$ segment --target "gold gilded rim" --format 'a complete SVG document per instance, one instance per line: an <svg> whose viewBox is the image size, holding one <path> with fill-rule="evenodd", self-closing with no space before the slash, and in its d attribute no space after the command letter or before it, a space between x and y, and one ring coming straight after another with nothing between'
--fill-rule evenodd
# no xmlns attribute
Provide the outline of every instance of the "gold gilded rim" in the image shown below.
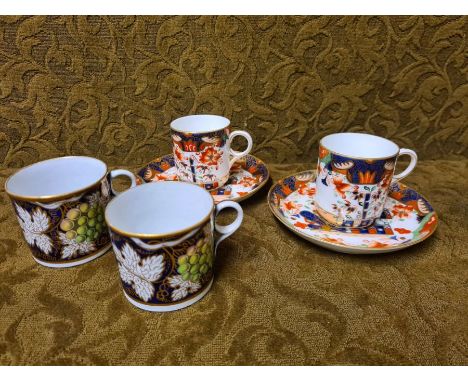
<svg viewBox="0 0 468 382"><path fill-rule="evenodd" d="M393 158L398 156L400 149L400 147L394 142L386 138L377 136L375 135L364 133L342 132L344 133L340 133L330 134L330 135L343 134L359 134L372 136L380 138L388 141L395 145L397 148L397 152L394 154L389 156L372 158L366 157L358 157L346 155L337 152L333 150L331 150L324 145L322 141L328 136L322 137L319 142L319 146L321 146L331 153L344 157L352 159L363 160L381 160Z"/></svg>
<svg viewBox="0 0 468 382"><path fill-rule="evenodd" d="M230 127L231 125L231 121L226 117L218 115L206 114L192 114L184 116L183 116L171 121L170 125L170 129L176 132L183 134L188 134L192 135L197 134L205 134L217 132L221 130L223 130ZM195 132L191 131L183 131L179 129L173 127L173 123L183 118L194 117L205 117L203 116L214 117L223 118L227 120L227 125L214 129L213 129L206 131L199 131Z"/></svg>
<svg viewBox="0 0 468 382"><path fill-rule="evenodd" d="M431 237L436 231L439 221L437 213L433 209L434 216L436 219L435 225L433 231L428 235L411 242L389 247L379 248L370 248L354 246L328 242L314 237L309 236L300 231L290 224L290 222L282 216L272 204L271 199L271 195L274 187L279 184L284 179L292 176L296 177L302 174L309 173L315 177L310 181L315 181L316 177L316 170L306 170L280 179L271 186L268 193L267 200L269 208L273 215L290 230L310 242L318 244L324 244L330 247L335 247L337 251L341 248L352 250L362 251L360 254L378 252L382 253L387 252L391 252L407 248L417 244ZM418 192L418 194L427 201L428 200L425 196ZM398 182L402 186L409 188L402 183Z"/></svg>
<svg viewBox="0 0 468 382"><path fill-rule="evenodd" d="M185 183L194 186L198 187L207 193L210 197L212 204L212 206L208 214L202 219L196 223L191 226L182 229L177 231L173 231L162 234L147 234L131 232L125 231L117 228L109 222L107 215L107 210L109 206L117 200L119 196L136 188L143 187L154 184L157 184L157 182L146 183L135 187L130 188L124 191L112 199L107 205L105 212L105 219L106 223L111 230L119 234L129 238L157 239L162 238L167 238L177 236L195 229L203 225L210 219L213 212L215 208L215 203L213 198L211 194L203 188L199 186L192 183L180 181L164 181L169 182Z"/></svg>
<svg viewBox="0 0 468 382"><path fill-rule="evenodd" d="M51 202L66 199L73 196L83 193L99 184L104 179L108 172L107 164L99 159L93 157L83 156L65 156L63 157L57 157L34 163L30 165L23 167L15 172L15 173L9 176L5 182L5 191L10 198L17 200L27 201L34 202ZM100 162L104 165L105 171L103 175L98 180L87 186L67 193L51 195L35 196L28 197L16 194L8 191L8 182L15 176L22 171L38 164L57 160L68 159L75 159L77 158L83 158L92 159Z"/></svg>

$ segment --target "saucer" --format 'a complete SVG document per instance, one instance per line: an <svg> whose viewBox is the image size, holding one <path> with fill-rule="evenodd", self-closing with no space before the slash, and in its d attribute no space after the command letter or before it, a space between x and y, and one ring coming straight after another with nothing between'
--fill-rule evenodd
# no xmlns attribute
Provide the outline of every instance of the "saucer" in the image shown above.
<svg viewBox="0 0 468 382"><path fill-rule="evenodd" d="M266 166L260 159L248 154L237 161L231 168L229 178L225 185L214 190L209 191L213 197L216 203L227 200L239 202L250 197L263 187L269 179L269 172ZM169 154L155 159L149 163L137 173L137 184L148 183L154 181L171 181L178 180L174 160L173 154Z"/></svg>
<svg viewBox="0 0 468 382"><path fill-rule="evenodd" d="M438 222L438 217L430 204L424 197L414 190L400 183L393 183L390 187L390 191L385 203L382 216L369 227L363 228L334 227L327 224L317 215L314 203L316 171L304 171L280 180L271 187L268 196L268 204L273 213L286 227L305 239L325 248L345 253L357 254L390 252L400 250L416 244L426 239L434 233Z"/></svg>

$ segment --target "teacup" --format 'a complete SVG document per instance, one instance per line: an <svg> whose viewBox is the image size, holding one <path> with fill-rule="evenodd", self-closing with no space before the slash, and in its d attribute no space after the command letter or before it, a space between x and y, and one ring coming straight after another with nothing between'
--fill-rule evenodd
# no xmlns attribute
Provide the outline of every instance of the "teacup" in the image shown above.
<svg viewBox="0 0 468 382"><path fill-rule="evenodd" d="M86 263L104 254L110 247L110 239L104 219L104 210L111 197L117 193L111 186L112 179L123 174L130 178L132 187L136 185L135 175L126 170L114 170L109 172L105 163L95 158L80 156L69 156L51 159L36 163L21 169L6 180L5 189L11 200L25 239L30 247L34 258L40 265L59 268L73 266Z"/></svg>
<svg viewBox="0 0 468 382"><path fill-rule="evenodd" d="M391 183L402 179L412 172L417 162L417 154L412 150L398 147L395 143L387 139L369 134L353 133L339 133L326 136L320 140L319 154L314 204L319 215L332 225L358 228L370 225L376 219L381 217L388 192ZM401 155L410 155L410 162L406 169L399 174L393 175L397 159Z"/></svg>
<svg viewBox="0 0 468 382"><path fill-rule="evenodd" d="M105 218L108 225L115 255L120 273L124 294L130 303L144 310L162 312L177 310L192 305L206 295L213 283L213 269L217 245L240 227L243 217L243 210L237 202L225 201L215 205L210 193L196 185L184 182L173 182L169 181L144 184L123 192L109 203L105 212ZM229 207L237 210L237 216L231 224L223 227L215 222L216 215L222 210ZM213 238L215 231L221 234L217 239Z"/></svg>
<svg viewBox="0 0 468 382"><path fill-rule="evenodd" d="M175 120L170 124L173 143L173 151L177 173L180 180L198 184L208 190L215 189L224 185L228 181L230 169L235 162L250 152L253 144L250 134L241 130L229 132L230 122L226 117L211 115L189 115ZM247 147L243 152L238 152L231 149L231 143L235 136L243 136L247 141Z"/></svg>

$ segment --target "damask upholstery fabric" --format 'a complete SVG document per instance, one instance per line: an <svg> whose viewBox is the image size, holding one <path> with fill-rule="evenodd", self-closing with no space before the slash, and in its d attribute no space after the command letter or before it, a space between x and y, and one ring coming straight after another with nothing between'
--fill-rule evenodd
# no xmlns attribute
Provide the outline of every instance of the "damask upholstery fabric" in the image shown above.
<svg viewBox="0 0 468 382"><path fill-rule="evenodd" d="M0 28L0 364L163 364L263 364L303 365L308 364L468 364L467 204L468 146L467 17L2 17ZM266 206L266 188L242 203L246 216L242 228L219 247L214 287L204 299L190 308L168 314L145 313L130 305L123 296L112 252L84 266L63 270L47 269L34 263L3 188L6 178L21 166L59 155L91 155L104 160L112 167L125 167L136 170L154 157L170 152L169 121L190 113L214 113L230 117L234 127L249 130L255 141L253 153L269 165L273 180L315 166L319 138L337 131L363 131L381 135L417 152L421 161L405 182L419 190L434 205L441 222L433 238L395 254L363 256L337 254L300 239L277 222Z"/></svg>

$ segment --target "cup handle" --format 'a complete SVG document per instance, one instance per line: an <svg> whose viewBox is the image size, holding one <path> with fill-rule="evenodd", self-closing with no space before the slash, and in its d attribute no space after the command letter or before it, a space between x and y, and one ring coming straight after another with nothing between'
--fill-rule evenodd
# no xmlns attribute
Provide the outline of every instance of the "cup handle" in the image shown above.
<svg viewBox="0 0 468 382"><path fill-rule="evenodd" d="M253 145L253 141L251 136L248 132L241 130L237 130L230 133L228 138L229 142L229 148L231 145L232 141L234 137L239 136L243 136L247 141L247 147L244 151L240 152L234 150L230 148L230 154L232 157L230 160L230 167L239 159L248 154L251 150Z"/></svg>
<svg viewBox="0 0 468 382"><path fill-rule="evenodd" d="M235 219L231 224L227 225L220 225L215 222L215 230L222 235L215 240L215 253L220 242L222 241L234 233L240 226L242 222L243 218L243 211L241 206L237 202L229 201L223 201L216 205L215 214L215 220L220 211L226 208L232 208L237 211L237 215Z"/></svg>
<svg viewBox="0 0 468 382"><path fill-rule="evenodd" d="M399 181L404 178L412 172L416 165L418 158L416 152L412 150L404 148L400 149L399 154L398 156L405 155L409 155L411 159L410 158L410 162L408 166L405 170L398 174L393 176L393 180L395 181Z"/></svg>
<svg viewBox="0 0 468 382"><path fill-rule="evenodd" d="M117 191L112 187L112 182L116 177L120 176L124 176L128 177L131 181L130 189L131 188L136 186L136 178L134 174L127 170L121 169L118 169L110 171L110 184L111 190L114 196L115 196L121 193Z"/></svg>

